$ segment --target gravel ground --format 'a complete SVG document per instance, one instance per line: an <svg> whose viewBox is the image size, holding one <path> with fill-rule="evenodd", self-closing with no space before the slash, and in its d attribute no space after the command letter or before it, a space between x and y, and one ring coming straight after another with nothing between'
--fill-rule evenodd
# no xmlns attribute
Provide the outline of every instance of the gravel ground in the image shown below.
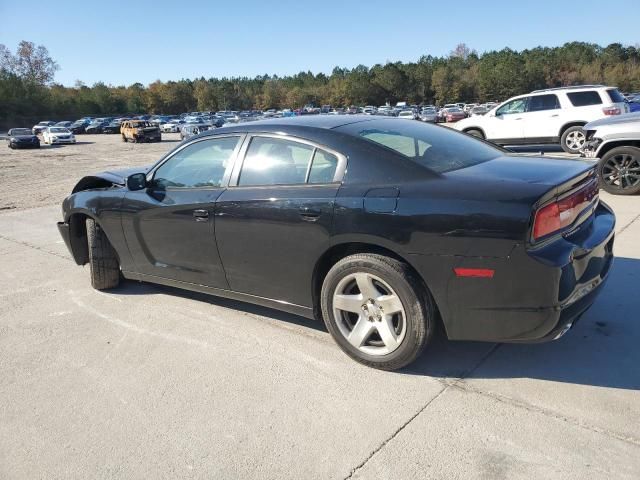
<svg viewBox="0 0 640 480"><path fill-rule="evenodd" d="M77 145L65 145L53 146L42 144L41 150L11 150L0 143L0 174L1 184L0 193L0 210L26 209L60 202L68 195L75 184L82 176L110 169L147 165L156 161L165 153L177 145L180 140L179 134L162 134L162 142L146 144L123 143L119 135L77 135Z"/></svg>

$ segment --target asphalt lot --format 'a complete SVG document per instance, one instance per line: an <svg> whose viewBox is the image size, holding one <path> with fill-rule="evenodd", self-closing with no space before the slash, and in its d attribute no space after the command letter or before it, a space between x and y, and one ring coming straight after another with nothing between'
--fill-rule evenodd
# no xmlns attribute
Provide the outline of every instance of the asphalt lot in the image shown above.
<svg viewBox="0 0 640 480"><path fill-rule="evenodd" d="M148 164L177 143L123 145L116 136L80 136L78 146L44 147L39 151L0 150L0 474L0 478L221 478L500 479L640 478L640 322L638 292L640 277L640 199L601 195L617 213L616 263L599 299L568 334L556 342L538 345L498 345L435 339L429 350L410 370L393 373L372 370L349 360L334 344L321 323L259 307L158 286L128 282L110 294L91 289L87 269L74 265L56 230L61 201L81 175L109 168ZM178 135L162 135L173 141Z"/></svg>

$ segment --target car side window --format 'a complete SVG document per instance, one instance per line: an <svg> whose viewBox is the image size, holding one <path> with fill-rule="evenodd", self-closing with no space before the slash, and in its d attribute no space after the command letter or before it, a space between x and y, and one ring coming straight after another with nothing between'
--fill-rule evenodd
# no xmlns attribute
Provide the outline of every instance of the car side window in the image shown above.
<svg viewBox="0 0 640 480"><path fill-rule="evenodd" d="M234 136L232 137L213 138L195 142L185 147L179 151L157 169L155 173L153 182L155 186L162 188L183 188L220 187L240 137Z"/></svg>
<svg viewBox="0 0 640 480"><path fill-rule="evenodd" d="M527 97L521 98L513 100L507 103L501 107L496 111L496 116L508 114L512 114L523 113L525 110L527 102Z"/></svg>
<svg viewBox="0 0 640 480"><path fill-rule="evenodd" d="M306 182L307 172L312 159L314 148L305 144L284 139L257 136L252 138L246 153L238 182L238 186L279 185L302 184Z"/></svg>
<svg viewBox="0 0 640 480"><path fill-rule="evenodd" d="M329 183L333 182L338 163L338 157L330 153L320 149L316 149L309 173L308 183L312 184L325 183Z"/></svg>
<svg viewBox="0 0 640 480"><path fill-rule="evenodd" d="M567 93L567 96L571 102L573 106L578 107L583 106L598 105L603 103L598 92L596 91L584 91L580 92L573 92Z"/></svg>
<svg viewBox="0 0 640 480"><path fill-rule="evenodd" d="M546 95L538 95L530 97L528 102L527 111L530 112L550 110L561 109L557 95L553 94L548 94Z"/></svg>

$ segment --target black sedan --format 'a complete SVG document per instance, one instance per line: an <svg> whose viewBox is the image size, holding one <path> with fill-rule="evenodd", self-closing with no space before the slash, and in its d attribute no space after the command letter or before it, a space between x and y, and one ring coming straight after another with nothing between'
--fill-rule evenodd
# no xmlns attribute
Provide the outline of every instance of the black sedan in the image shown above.
<svg viewBox="0 0 640 480"><path fill-rule="evenodd" d="M107 134L119 134L120 132L121 127L121 123L119 120L115 120L106 124L102 129L102 133Z"/></svg>
<svg viewBox="0 0 640 480"><path fill-rule="evenodd" d="M149 168L99 174L83 178L63 203L64 221L57 225L77 264L91 264L91 284L98 289L114 289L123 278L164 284L260 304L322 320L340 347L355 360L380 369L396 369L411 363L426 346L439 321L449 339L507 342L534 342L560 338L589 307L602 287L612 264L615 216L600 199L593 165L581 160L521 157L474 138L439 126L371 116L307 116L237 124L190 137Z"/></svg>
<svg viewBox="0 0 640 480"><path fill-rule="evenodd" d="M85 127L85 133L88 134L99 134L104 132L104 128L108 126L111 123L108 121L97 121L99 122L94 122Z"/></svg>
<svg viewBox="0 0 640 480"><path fill-rule="evenodd" d="M12 149L27 148L40 148L40 141L37 135L33 134L31 129L27 128L13 128L8 131L8 147Z"/></svg>

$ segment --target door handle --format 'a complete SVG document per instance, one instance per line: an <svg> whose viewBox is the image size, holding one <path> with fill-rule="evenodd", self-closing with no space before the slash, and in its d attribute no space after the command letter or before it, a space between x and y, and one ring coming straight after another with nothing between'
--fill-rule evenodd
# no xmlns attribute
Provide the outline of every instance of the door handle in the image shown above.
<svg viewBox="0 0 640 480"><path fill-rule="evenodd" d="M202 222L208 220L209 214L208 210L198 209L197 209L193 211L193 217L194 217L196 221Z"/></svg>
<svg viewBox="0 0 640 480"><path fill-rule="evenodd" d="M515 118L514 120L522 120L522 117L517 117L519 118Z"/></svg>
<svg viewBox="0 0 640 480"><path fill-rule="evenodd" d="M299 211L299 213L303 220L308 221L315 221L320 217L321 213L320 209L316 209L308 207L301 207Z"/></svg>
<svg viewBox="0 0 640 480"><path fill-rule="evenodd" d="M559 117L559 114L552 114L554 115L549 116L553 118L554 117Z"/></svg>

